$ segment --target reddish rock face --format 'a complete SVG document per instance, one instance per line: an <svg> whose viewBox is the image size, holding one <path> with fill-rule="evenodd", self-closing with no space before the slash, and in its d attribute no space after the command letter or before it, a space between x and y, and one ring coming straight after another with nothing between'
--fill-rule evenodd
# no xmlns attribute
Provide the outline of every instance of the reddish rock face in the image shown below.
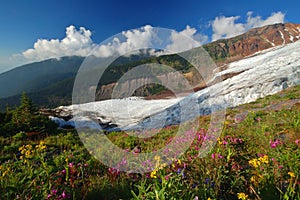
<svg viewBox="0 0 300 200"><path fill-rule="evenodd" d="M253 29L246 33L229 39L222 39L206 45L204 47L216 61L218 65L223 65L223 64L238 60L255 53L275 46L287 44L294 42L300 39L300 24L295 24L288 23L284 24L275 24Z"/></svg>

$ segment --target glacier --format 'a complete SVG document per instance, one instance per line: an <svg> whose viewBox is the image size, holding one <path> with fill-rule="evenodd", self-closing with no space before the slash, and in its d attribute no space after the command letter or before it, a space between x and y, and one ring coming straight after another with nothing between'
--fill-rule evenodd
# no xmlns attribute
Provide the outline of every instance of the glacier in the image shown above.
<svg viewBox="0 0 300 200"><path fill-rule="evenodd" d="M207 82L208 87L189 95L185 97L166 99L148 100L138 97L131 97L123 99L114 99L87 103L78 105L64 106L59 107L60 111L66 113L72 113L74 117L68 121L52 117L53 120L62 126L67 124L72 125L76 124L76 127L88 127L94 129L104 129L109 131L120 130L140 130L158 128L180 123L194 118L197 116L210 114L216 111L232 107L251 102L268 95L274 94L291 86L300 84L300 41L275 47L256 53L241 60L230 63L225 70L215 73L209 82ZM237 73L237 75L215 83L209 84L223 75ZM115 126L103 127L98 124L110 124Z"/></svg>

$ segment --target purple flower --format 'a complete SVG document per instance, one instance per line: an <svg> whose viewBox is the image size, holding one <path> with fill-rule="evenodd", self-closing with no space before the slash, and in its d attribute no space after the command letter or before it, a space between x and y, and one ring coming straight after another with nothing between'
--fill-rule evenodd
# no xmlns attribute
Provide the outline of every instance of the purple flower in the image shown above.
<svg viewBox="0 0 300 200"><path fill-rule="evenodd" d="M180 167L177 171L177 174L180 174L182 170Z"/></svg>
<svg viewBox="0 0 300 200"><path fill-rule="evenodd" d="M66 172L66 170L64 169L60 172L63 174L67 173Z"/></svg>
<svg viewBox="0 0 300 200"><path fill-rule="evenodd" d="M57 193L57 191L58 190L55 189L51 190L51 193L54 195L58 194Z"/></svg>
<svg viewBox="0 0 300 200"><path fill-rule="evenodd" d="M210 178L206 178L204 182L204 184L208 184L210 182Z"/></svg>

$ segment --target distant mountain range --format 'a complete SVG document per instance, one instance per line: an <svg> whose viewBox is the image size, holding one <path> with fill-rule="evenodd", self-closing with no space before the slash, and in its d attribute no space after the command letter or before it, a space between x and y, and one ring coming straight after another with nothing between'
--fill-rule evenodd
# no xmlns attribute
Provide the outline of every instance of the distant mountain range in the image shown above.
<svg viewBox="0 0 300 200"><path fill-rule="evenodd" d="M72 89L76 74L84 58L73 56L71 57L63 57L59 59L51 59L22 66L0 74L0 108L3 109L6 105L13 106L18 105L21 92L26 92L36 105L43 107L55 107L61 105L67 105L71 104ZM244 34L228 39L223 39L202 46L210 55L219 67L220 71L226 69L226 64L233 62L252 55L269 48L292 43L300 39L300 24L295 24L288 23L284 24L276 24L253 29ZM139 54L126 57L121 57L114 62L107 70L109 75L100 80L96 94L97 100L105 99L109 99L111 93L116 81L128 70L138 65L146 63L156 63L165 64L187 75L191 74L191 65L185 60L177 55L166 55L154 57L149 54ZM165 88L154 85L149 87L141 88L136 92L136 95L147 96L152 96L163 92ZM191 82L199 78L194 73L189 78Z"/></svg>

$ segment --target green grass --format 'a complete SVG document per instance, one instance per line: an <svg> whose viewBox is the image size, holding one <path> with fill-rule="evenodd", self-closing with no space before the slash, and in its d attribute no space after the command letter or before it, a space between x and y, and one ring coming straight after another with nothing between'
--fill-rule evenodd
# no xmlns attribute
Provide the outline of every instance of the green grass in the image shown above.
<svg viewBox="0 0 300 200"><path fill-rule="evenodd" d="M152 172L144 174L138 174L122 172L105 166L90 155L81 142L76 132L72 131L61 131L38 140L31 140L18 132L9 137L0 137L0 199L60 199L64 198L79 199L203 199L280 199L289 200L300 199L300 141L300 105L291 101L300 97L300 85L284 91L232 109L227 109L226 118L222 132L214 148L204 157L199 157L198 152L206 135L210 120L210 116L199 117L200 127L191 146L180 159L167 158L173 161L171 165L165 165L162 157L156 157L152 163ZM178 126L172 126L160 130L155 136L145 139L139 139L122 132L109 133L107 137L117 146L130 151L136 146L140 146L143 152L151 152L166 146L178 131ZM236 121L236 115L247 112L242 120ZM108 152L113 156L114 152Z"/></svg>

